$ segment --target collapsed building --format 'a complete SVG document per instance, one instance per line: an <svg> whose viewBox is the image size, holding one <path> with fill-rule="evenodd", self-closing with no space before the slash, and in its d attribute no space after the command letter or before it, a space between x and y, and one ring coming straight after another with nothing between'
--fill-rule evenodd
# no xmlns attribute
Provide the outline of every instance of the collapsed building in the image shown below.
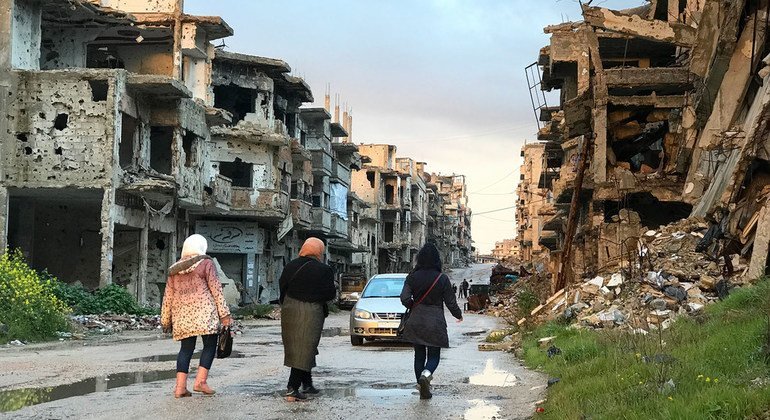
<svg viewBox="0 0 770 420"><path fill-rule="evenodd" d="M770 173L766 126L769 99L770 51L767 40L768 1L652 0L639 7L621 11L582 5L583 20L546 27L551 40L527 71L539 126L537 152L529 145L524 147L525 165L539 158L540 174L536 187L545 190L546 203L532 214L533 202L543 198L542 192L533 193L532 179L522 179L519 188L519 240L522 258L536 263L553 276L553 293L578 280L635 267L647 251L639 237L684 218L695 218L710 227L698 247L714 265L712 274L733 281L756 278L767 273L770 215L768 200ZM558 104L548 104L543 91L558 91ZM698 280L698 272L682 273L681 281ZM746 262L744 270L732 270L739 261Z"/></svg>
<svg viewBox="0 0 770 420"><path fill-rule="evenodd" d="M352 192L364 208L358 219L366 228L360 230L361 238L365 237L371 252L368 258L368 273L408 272L413 268L417 252L427 241L436 245L445 264L455 267L471 263L472 246L470 218L471 212L467 205L467 194L465 188L465 179L462 175L444 176L425 172L426 163L396 156L396 146L384 144L360 144L359 150L365 161L362 170L352 173Z"/></svg>
<svg viewBox="0 0 770 420"><path fill-rule="evenodd" d="M47 271L68 283L78 282L91 289L114 283L127 287L141 303L157 303L162 294L169 265L177 258L183 239L192 232L205 235L222 273L229 303L271 302L278 298L277 280L285 263L296 256L304 238L317 235L330 244L328 256L338 275L355 268L353 255L369 251L351 240L353 228L349 221L356 208L350 205L350 173L362 166L357 147L351 142L352 116L332 122L327 98L326 108L300 108L314 100L309 85L290 74L290 65L280 60L228 52L213 46L212 41L233 35L233 30L219 17L185 15L181 0L141 1L54 0L45 2L14 0L0 18L0 33L6 46L0 54L0 107L6 115L0 119L0 248L20 249L34 268Z"/></svg>

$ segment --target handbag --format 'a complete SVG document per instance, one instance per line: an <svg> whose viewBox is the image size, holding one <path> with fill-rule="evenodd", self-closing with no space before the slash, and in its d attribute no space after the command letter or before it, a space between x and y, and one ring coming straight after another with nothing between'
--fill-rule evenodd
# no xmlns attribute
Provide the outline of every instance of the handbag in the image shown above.
<svg viewBox="0 0 770 420"><path fill-rule="evenodd" d="M233 341L231 329L229 326L223 326L218 333L218 337L217 352L216 354L217 358L225 358L230 356L232 352Z"/></svg>
<svg viewBox="0 0 770 420"><path fill-rule="evenodd" d="M424 293L420 299L413 304L411 308L408 308L402 316L400 320L396 335L398 337L402 337L408 320L412 310L422 302L432 290L437 283L443 273L440 273L436 278L428 290Z"/></svg>

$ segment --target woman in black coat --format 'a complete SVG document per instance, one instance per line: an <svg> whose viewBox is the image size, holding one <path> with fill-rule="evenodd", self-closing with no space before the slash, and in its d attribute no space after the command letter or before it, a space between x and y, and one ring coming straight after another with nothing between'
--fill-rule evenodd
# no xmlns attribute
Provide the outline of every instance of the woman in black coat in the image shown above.
<svg viewBox="0 0 770 420"><path fill-rule="evenodd" d="M442 273L442 267L439 252L433 244L428 243L422 247L417 256L416 266L406 279L400 298L403 305L412 311L405 325L402 338L406 341L413 343L415 351L414 368L417 381L420 387L420 399L431 399L430 382L440 360L440 349L449 347L446 319L444 313L444 304L459 323L463 320L462 312L458 305L448 276Z"/></svg>
<svg viewBox="0 0 770 420"><path fill-rule="evenodd" d="M318 390L312 384L311 369L316 366L316 356L326 314L324 307L327 301L333 300L336 295L333 271L331 267L321 262L325 247L322 240L310 237L306 240L301 249L298 258L293 260L286 265L279 280L280 290L282 340L284 347L284 365L291 368L287 389L286 400L293 401L306 398L305 393L317 394Z"/></svg>

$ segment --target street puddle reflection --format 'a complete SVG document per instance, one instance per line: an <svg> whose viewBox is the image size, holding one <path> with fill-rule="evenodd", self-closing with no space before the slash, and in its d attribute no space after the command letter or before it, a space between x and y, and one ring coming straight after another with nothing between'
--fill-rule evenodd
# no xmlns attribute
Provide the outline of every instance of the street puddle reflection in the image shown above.
<svg viewBox="0 0 770 420"><path fill-rule="evenodd" d="M176 361L178 356L177 352L172 354L156 355L137 358L126 360L126 362L159 362ZM247 357L241 353L233 350L229 358L242 358ZM200 351L193 353L193 360L200 358L201 352Z"/></svg>
<svg viewBox="0 0 770 420"><path fill-rule="evenodd" d="M503 418L499 416L500 408L483 400L477 400L470 400L469 402L472 406L465 411L463 418L466 420L503 420Z"/></svg>
<svg viewBox="0 0 770 420"><path fill-rule="evenodd" d="M347 388L339 388L325 389L318 395L322 397L341 398L349 397L370 398L385 398L410 397L418 391L412 389L390 388L364 388L351 387Z"/></svg>
<svg viewBox="0 0 770 420"><path fill-rule="evenodd" d="M484 370L479 374L468 377L468 383L473 385L492 386L502 387L513 386L517 385L517 380L516 376L509 372L495 368L493 360L489 359L486 362Z"/></svg>
<svg viewBox="0 0 770 420"><path fill-rule="evenodd" d="M138 372L128 372L89 378L78 382L52 387L28 388L12 390L0 391L0 412L6 412L13 411L30 406L67 398L85 395L97 392L104 392L108 390L140 383L147 383L175 378L177 373L173 370L164 370L162 371Z"/></svg>

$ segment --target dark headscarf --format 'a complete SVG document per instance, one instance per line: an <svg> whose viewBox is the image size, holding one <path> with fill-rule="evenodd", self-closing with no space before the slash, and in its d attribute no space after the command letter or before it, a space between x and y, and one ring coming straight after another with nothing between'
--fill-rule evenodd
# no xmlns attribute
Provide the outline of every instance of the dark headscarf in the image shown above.
<svg viewBox="0 0 770 420"><path fill-rule="evenodd" d="M426 243L417 254L416 263L413 272L420 270L433 269L442 272L442 265L439 252L435 245L431 243Z"/></svg>

